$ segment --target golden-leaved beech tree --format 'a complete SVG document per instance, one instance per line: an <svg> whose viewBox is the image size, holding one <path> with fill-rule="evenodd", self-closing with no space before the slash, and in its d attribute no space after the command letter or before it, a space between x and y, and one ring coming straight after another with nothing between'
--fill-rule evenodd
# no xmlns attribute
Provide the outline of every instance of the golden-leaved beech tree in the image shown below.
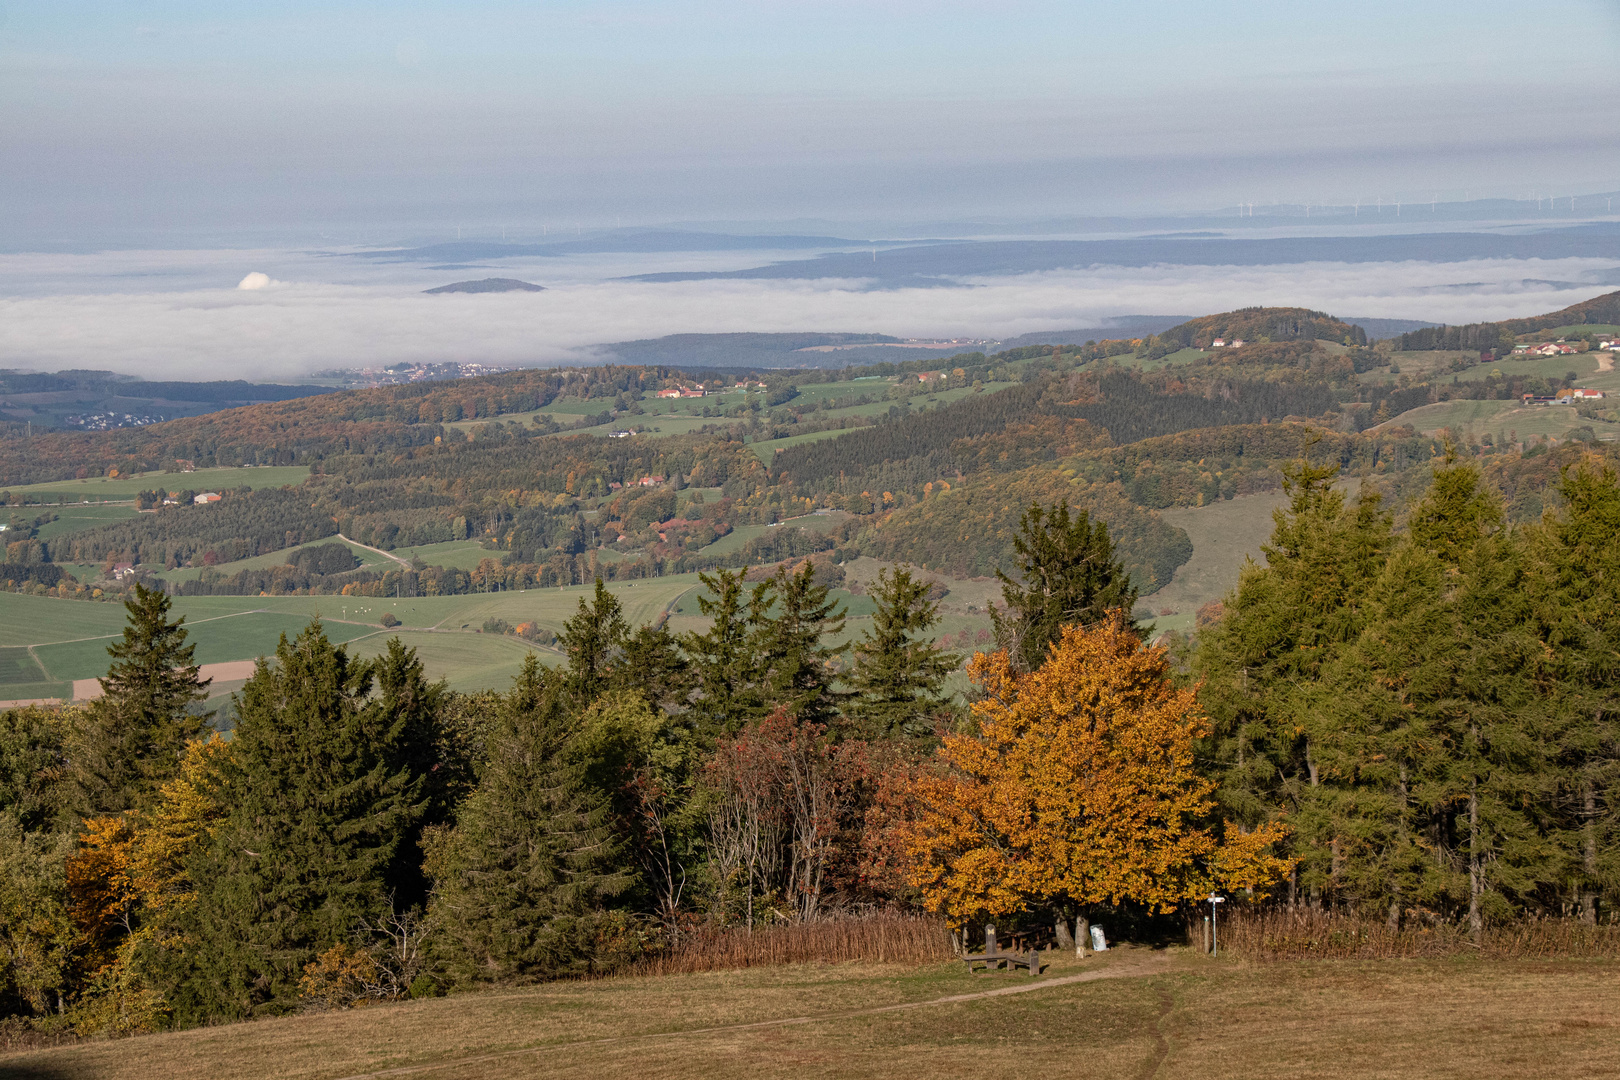
<svg viewBox="0 0 1620 1080"><path fill-rule="evenodd" d="M1172 685L1165 650L1146 646L1118 613L1092 628L1065 627L1042 667L1017 675L1003 652L976 655L969 670L985 693L972 707L977 732L946 736L933 770L918 774L912 786L913 811L900 830L910 861L910 878L929 908L956 922L1033 910L1083 913L1098 905L1139 904L1161 913L1220 889L1264 889L1287 875L1292 863L1270 853L1287 828L1277 822L1246 833L1224 832L1214 815L1213 784L1194 769L1194 744L1209 731L1193 691Z"/></svg>

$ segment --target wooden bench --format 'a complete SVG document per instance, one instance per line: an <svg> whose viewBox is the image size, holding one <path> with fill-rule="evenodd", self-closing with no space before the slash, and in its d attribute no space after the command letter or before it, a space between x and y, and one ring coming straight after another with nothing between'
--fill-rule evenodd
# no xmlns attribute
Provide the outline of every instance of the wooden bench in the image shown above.
<svg viewBox="0 0 1620 1080"><path fill-rule="evenodd" d="M1040 951L1032 947L1028 952L1003 952L997 946L995 927L987 925L985 936L985 951L980 954L965 953L962 957L970 973L975 973L975 965L984 963L986 971L1003 969L1010 970L1021 967L1026 968L1032 977L1039 975L1041 967Z"/></svg>

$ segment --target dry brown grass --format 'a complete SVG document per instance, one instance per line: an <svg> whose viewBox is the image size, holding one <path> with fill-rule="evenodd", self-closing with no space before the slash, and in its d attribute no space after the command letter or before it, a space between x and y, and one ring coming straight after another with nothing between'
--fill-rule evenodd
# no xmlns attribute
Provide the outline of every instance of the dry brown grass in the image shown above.
<svg viewBox="0 0 1620 1080"><path fill-rule="evenodd" d="M1157 952L1126 948L1079 961L1056 954L1040 981L1021 975L968 976L961 965L805 965L550 985L0 1056L0 1075L21 1080L345 1078L404 1066L426 1080L481 1078L775 1080L866 1077L1013 1078L1319 1078L1554 1078L1620 1075L1620 963L1605 961L1502 961L1477 959L1263 963L1212 959L1181 949ZM1016 995L963 999L959 995L1044 984L1046 988ZM1052 985L1053 978L1091 971L1123 977ZM918 1009L875 1013L864 1010L907 1002L936 1002Z"/></svg>
<svg viewBox="0 0 1620 1080"><path fill-rule="evenodd" d="M805 963L838 963L858 960L885 963L936 963L953 958L954 952L946 926L936 919L896 914L873 915L805 923L794 923L754 928L703 928L684 934L675 949L641 965L636 973L648 975L684 974Z"/></svg>
<svg viewBox="0 0 1620 1080"><path fill-rule="evenodd" d="M1475 943L1464 928L1449 924L1409 926L1393 931L1384 922L1310 909L1281 910L1237 912L1221 920L1219 934L1221 950L1234 956L1258 960L1339 959L1417 959L1469 954L1497 959L1620 959L1620 924L1589 925L1573 919L1528 919L1510 924L1487 927L1480 942Z"/></svg>

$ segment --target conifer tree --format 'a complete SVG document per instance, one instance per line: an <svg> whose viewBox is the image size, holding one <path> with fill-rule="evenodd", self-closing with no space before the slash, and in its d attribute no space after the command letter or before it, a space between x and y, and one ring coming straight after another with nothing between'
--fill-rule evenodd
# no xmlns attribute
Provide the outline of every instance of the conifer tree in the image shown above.
<svg viewBox="0 0 1620 1080"><path fill-rule="evenodd" d="M73 817L67 810L63 778L66 762L64 743L69 723L59 710L32 705L0 711L0 813L13 819L24 832L53 831L72 827Z"/></svg>
<svg viewBox="0 0 1620 1080"><path fill-rule="evenodd" d="M1353 506L1331 485L1339 468L1300 461L1282 469L1290 506L1276 512L1272 540L1262 548L1267 565L1247 564L1236 589L1225 601L1223 619L1201 633L1194 673L1205 683L1201 698L1214 728L1203 753L1221 782L1216 796L1230 816L1251 826L1273 819L1285 809L1307 803L1324 780L1312 734L1321 727L1308 721L1325 700L1321 683L1325 672L1361 631L1366 597L1381 570L1390 547L1392 523L1376 492L1364 487Z"/></svg>
<svg viewBox="0 0 1620 1080"><path fill-rule="evenodd" d="M76 717L69 739L73 807L82 814L114 813L148 804L159 786L174 774L187 743L208 731L208 717L192 712L191 706L205 698L209 680L201 680L182 617L169 620L171 601L166 593L137 584L133 597L124 603L129 617L121 639L106 649L113 660L106 677L99 680L104 695Z"/></svg>
<svg viewBox="0 0 1620 1080"><path fill-rule="evenodd" d="M1017 582L1000 569L996 573L1003 586L1005 613L992 610L998 647L1006 650L1018 670L1036 670L1045 660L1048 648L1058 640L1061 628L1066 625L1091 626L1103 620L1111 610L1119 609L1129 618L1138 594L1116 553L1105 522L1092 522L1089 512L1082 508L1072 515L1066 500L1051 511L1033 503L1023 515L1013 544L1019 561Z"/></svg>
<svg viewBox="0 0 1620 1080"><path fill-rule="evenodd" d="M697 699L694 705L694 724L700 733L710 738L739 731L753 711L749 706L758 676L758 660L752 647L754 625L751 616L763 612L767 583L757 585L750 604L744 579L745 571L740 569L698 575L705 590L698 596L699 611L712 621L706 633L687 633L680 642L692 660L697 682Z"/></svg>
<svg viewBox="0 0 1620 1080"><path fill-rule="evenodd" d="M262 660L240 694L226 793L227 814L190 870L198 895L188 910L184 951L168 956L169 1000L182 1020L282 1012L295 1008L302 969L324 948L349 941L361 920L378 921L394 901L391 891L410 875L413 838L426 810L422 708L433 698L408 650L386 665L392 683L380 700L367 700L376 665L354 660L330 643L317 620L290 642L283 636L274 658Z"/></svg>
<svg viewBox="0 0 1620 1080"><path fill-rule="evenodd" d="M864 737L870 739L903 735L915 737L929 734L928 718L945 704L941 689L946 675L957 666L960 656L938 651L931 641L922 638L937 621L938 604L928 599L930 582L914 577L909 568L900 567L890 576L887 570L880 571L876 587L869 592L875 606L872 625L855 645L855 665L849 684L859 695L847 709Z"/></svg>
<svg viewBox="0 0 1620 1080"><path fill-rule="evenodd" d="M1429 834L1424 804L1452 707L1456 706L1457 645L1453 615L1445 601L1443 568L1431 552L1409 545L1399 546L1366 595L1364 629L1325 669L1304 710L1316 781L1302 791L1293 819L1297 829L1295 851L1301 856L1300 879L1306 889L1382 915L1398 930L1406 904L1435 903L1434 859L1424 856Z"/></svg>
<svg viewBox="0 0 1620 1080"><path fill-rule="evenodd" d="M622 661L614 672L610 682L617 687L631 689L641 694L653 707L670 712L685 710L694 680L691 664L679 649L679 642L661 620L656 626L642 626L626 638L623 647Z"/></svg>
<svg viewBox="0 0 1620 1080"><path fill-rule="evenodd" d="M609 801L585 782L585 765L569 752L570 718L564 703L570 692L555 686L531 655L501 702L492 725L488 757L477 789L461 808L454 829L438 833L429 843L428 869L436 884L430 916L443 933L443 961L458 980L532 978L589 971L592 939L602 901L626 890L631 878L618 869L619 845L611 833Z"/></svg>
<svg viewBox="0 0 1620 1080"><path fill-rule="evenodd" d="M836 717L841 696L833 690L829 662L839 647L823 644L824 638L843 632L845 617L836 600L829 599L830 587L816 583L812 561L806 559L793 574L784 565L777 570L770 593L756 595L753 607L754 637L763 672L762 687L766 706L785 708L801 722L829 725ZM759 601L768 595L772 603L767 617Z"/></svg>
<svg viewBox="0 0 1620 1080"><path fill-rule="evenodd" d="M1611 464L1590 458L1563 470L1558 487L1566 505L1530 532L1527 577L1537 636L1544 646L1549 741L1551 745L1553 836L1561 850L1562 879L1573 884L1573 904L1586 922L1598 920L1600 896L1620 894L1620 545L1620 477Z"/></svg>
<svg viewBox="0 0 1620 1080"><path fill-rule="evenodd" d="M566 689L580 708L586 706L608 687L613 668L620 661L629 632L619 600L605 586L598 576L590 604L581 596L575 615L564 624L557 641L569 658Z"/></svg>

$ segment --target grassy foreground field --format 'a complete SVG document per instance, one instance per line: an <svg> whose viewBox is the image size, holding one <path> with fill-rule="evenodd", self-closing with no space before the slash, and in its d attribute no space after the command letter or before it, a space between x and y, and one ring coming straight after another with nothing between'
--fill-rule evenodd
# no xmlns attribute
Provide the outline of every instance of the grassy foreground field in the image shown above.
<svg viewBox="0 0 1620 1080"><path fill-rule="evenodd" d="M1185 950L1125 948L1081 961L1059 956L1039 979L1001 973L969 977L959 966L808 965L692 975L551 984L0 1056L0 1074L20 1080L79 1080L418 1077L717 1078L855 1077L1180 1078L1588 1077L1620 1074L1620 966L1612 962L1537 961L1329 962L1252 965L1202 957Z"/></svg>

